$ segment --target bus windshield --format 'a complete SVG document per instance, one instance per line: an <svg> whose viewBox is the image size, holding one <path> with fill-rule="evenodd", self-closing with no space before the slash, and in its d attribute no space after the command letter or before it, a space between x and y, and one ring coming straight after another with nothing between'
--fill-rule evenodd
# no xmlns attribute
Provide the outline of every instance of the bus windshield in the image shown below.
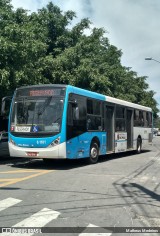
<svg viewBox="0 0 160 236"><path fill-rule="evenodd" d="M10 131L11 129L11 133L26 133L30 136L37 134L55 133L59 133L61 129L61 125L63 108L64 99L63 97L53 96L38 96L34 97L21 97L15 98L14 103L12 109L11 126Z"/></svg>

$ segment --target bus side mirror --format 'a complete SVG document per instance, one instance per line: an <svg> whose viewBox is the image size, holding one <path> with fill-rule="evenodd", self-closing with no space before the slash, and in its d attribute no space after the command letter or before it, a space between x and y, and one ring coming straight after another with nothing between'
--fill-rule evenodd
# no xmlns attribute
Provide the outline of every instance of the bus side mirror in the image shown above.
<svg viewBox="0 0 160 236"><path fill-rule="evenodd" d="M6 114L5 113L5 101L2 99L1 114L2 115Z"/></svg>
<svg viewBox="0 0 160 236"><path fill-rule="evenodd" d="M7 142L8 140L8 133L6 132L2 133L4 132L0 133L0 142Z"/></svg>
<svg viewBox="0 0 160 236"><path fill-rule="evenodd" d="M2 102L1 113L2 116L8 116L9 115L10 107L11 102L12 98L13 97L10 96L2 98Z"/></svg>

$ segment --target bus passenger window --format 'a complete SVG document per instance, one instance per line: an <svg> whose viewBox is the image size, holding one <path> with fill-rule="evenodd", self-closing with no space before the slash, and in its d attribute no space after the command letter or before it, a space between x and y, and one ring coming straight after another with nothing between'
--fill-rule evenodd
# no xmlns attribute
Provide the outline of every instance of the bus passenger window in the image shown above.
<svg viewBox="0 0 160 236"><path fill-rule="evenodd" d="M139 126L143 127L144 125L143 112L141 111L139 111Z"/></svg>
<svg viewBox="0 0 160 236"><path fill-rule="evenodd" d="M118 131L122 131L124 132L126 128L125 127L125 108L121 106L117 106L116 109L116 123L115 130Z"/></svg>
<svg viewBox="0 0 160 236"><path fill-rule="evenodd" d="M73 114L72 105L70 102L68 105L67 119L67 125L72 126L73 126Z"/></svg>
<svg viewBox="0 0 160 236"><path fill-rule="evenodd" d="M149 123L149 127L152 127L152 113L150 112L148 112Z"/></svg>
<svg viewBox="0 0 160 236"><path fill-rule="evenodd" d="M116 131L125 131L125 121L123 120L116 120Z"/></svg>
<svg viewBox="0 0 160 236"><path fill-rule="evenodd" d="M148 127L148 126L147 113L145 112L143 112L144 125L144 127Z"/></svg>

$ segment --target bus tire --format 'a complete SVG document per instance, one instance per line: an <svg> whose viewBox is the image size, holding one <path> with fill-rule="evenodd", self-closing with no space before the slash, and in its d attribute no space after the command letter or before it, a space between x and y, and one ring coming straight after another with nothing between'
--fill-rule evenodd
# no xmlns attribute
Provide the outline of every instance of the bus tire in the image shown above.
<svg viewBox="0 0 160 236"><path fill-rule="evenodd" d="M89 163L90 164L96 164L98 160L99 154L99 148L97 143L96 142L92 142L94 143L91 143L90 152L89 161L88 159Z"/></svg>
<svg viewBox="0 0 160 236"><path fill-rule="evenodd" d="M141 153L142 149L142 142L141 138L138 138L137 141L137 151L136 149L137 154Z"/></svg>

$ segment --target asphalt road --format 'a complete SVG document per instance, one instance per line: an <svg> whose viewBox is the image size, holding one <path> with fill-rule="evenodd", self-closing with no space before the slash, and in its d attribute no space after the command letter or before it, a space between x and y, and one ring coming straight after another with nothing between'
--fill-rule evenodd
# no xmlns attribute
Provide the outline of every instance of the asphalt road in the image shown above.
<svg viewBox="0 0 160 236"><path fill-rule="evenodd" d="M54 231L54 235L78 235L82 236L93 235L106 235L104 236L117 235L112 231L117 231L118 235L160 235L155 233L136 233L132 231L125 233L119 230L125 231L129 227L133 227L128 230L137 227L160 227L160 135L154 138L153 145L148 147L145 151L138 155L132 152L113 155L102 156L96 165L87 165L85 161L81 160L71 161L54 161L49 164L44 164L42 160L34 160L10 158L1 155L0 168L0 227L23 227L54 227L50 229L44 228L44 230L49 230ZM88 234L88 227L90 227L91 232L96 234ZM23 235L42 235L31 233ZM4 233L0 235L15 235L8 233ZM97 228L97 233L95 226L101 227L101 229ZM61 234L56 233L59 229ZM50 235L43 231L45 235Z"/></svg>

